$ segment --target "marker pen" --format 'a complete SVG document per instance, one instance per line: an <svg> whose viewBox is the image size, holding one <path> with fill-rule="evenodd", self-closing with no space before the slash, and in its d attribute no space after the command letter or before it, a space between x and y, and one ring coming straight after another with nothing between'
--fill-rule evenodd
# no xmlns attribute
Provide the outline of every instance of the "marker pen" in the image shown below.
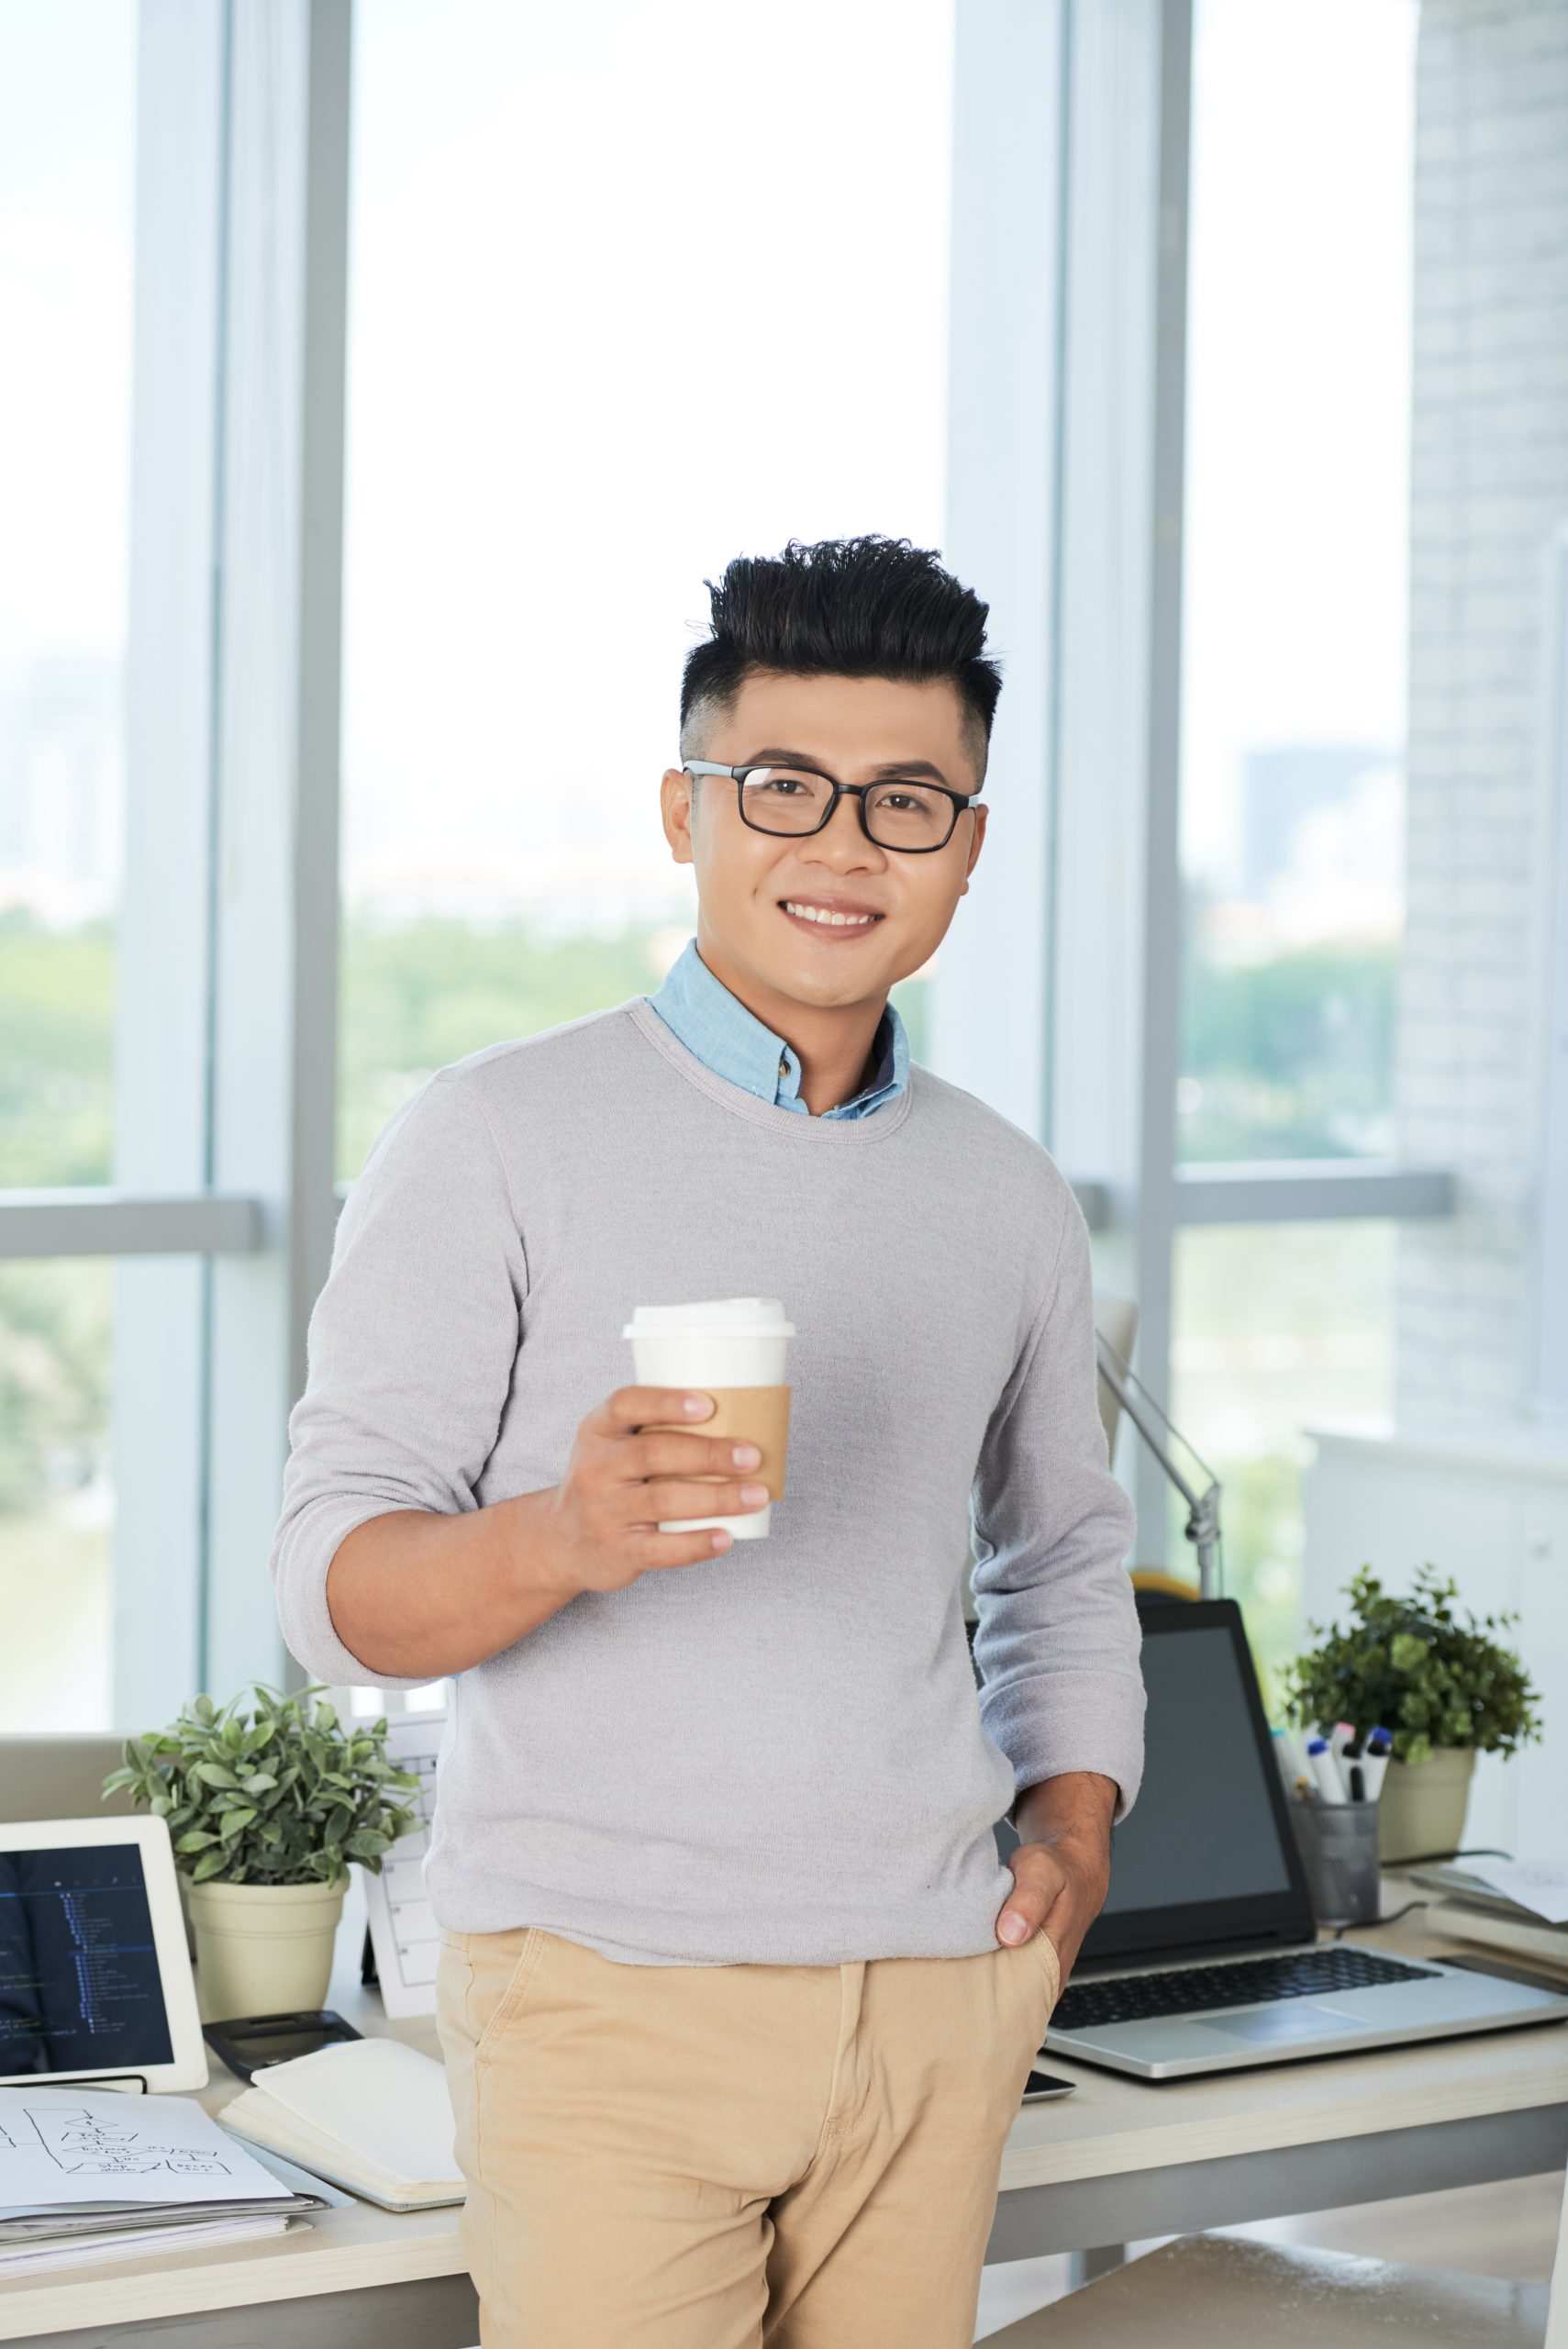
<svg viewBox="0 0 1568 2349"><path fill-rule="evenodd" d="M1339 1765L1328 1741L1320 1737L1310 1740L1307 1748L1308 1765L1316 1781L1320 1798L1327 1802L1341 1804L1346 1800L1346 1794Z"/></svg>
<svg viewBox="0 0 1568 2349"><path fill-rule="evenodd" d="M1289 1729L1282 1727L1272 1730L1271 1739L1277 1766L1287 1792L1291 1791L1305 1767L1304 1757L1297 1741Z"/></svg>

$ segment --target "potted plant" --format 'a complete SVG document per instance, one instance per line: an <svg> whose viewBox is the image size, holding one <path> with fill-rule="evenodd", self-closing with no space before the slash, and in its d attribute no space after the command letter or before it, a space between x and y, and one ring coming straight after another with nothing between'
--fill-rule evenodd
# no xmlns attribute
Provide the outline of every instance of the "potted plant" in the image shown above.
<svg viewBox="0 0 1568 2349"><path fill-rule="evenodd" d="M106 1778L104 1793L128 1788L134 1802L167 1820L195 1936L199 1999L208 2021L322 2007L351 1861L379 1874L384 1852L417 1821L397 1798L419 1781L386 1760L384 1716L368 1727L344 1728L319 1686L291 1696L256 1683L254 1710L242 1712L239 1697L222 1708L200 1694L169 1727L127 1741L124 1765Z"/></svg>
<svg viewBox="0 0 1568 2349"><path fill-rule="evenodd" d="M1394 1596L1364 1564L1345 1589L1355 1612L1349 1629L1307 1626L1318 1645L1288 1667L1284 1698L1288 1717L1326 1735L1336 1722L1350 1721L1363 1734L1381 1725L1391 1734L1392 1754L1380 1798L1379 1850L1385 1864L1455 1850L1461 1845L1475 1753L1484 1751L1508 1754L1540 1734L1537 1694L1518 1654L1492 1635L1519 1620L1509 1611L1461 1622L1455 1610L1458 1586L1427 1563L1418 1571L1408 1596Z"/></svg>

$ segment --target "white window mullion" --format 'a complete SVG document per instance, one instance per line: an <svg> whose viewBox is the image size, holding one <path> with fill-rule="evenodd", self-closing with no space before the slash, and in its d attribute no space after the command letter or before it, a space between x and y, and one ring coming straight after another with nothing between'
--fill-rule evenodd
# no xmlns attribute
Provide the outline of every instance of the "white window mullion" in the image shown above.
<svg viewBox="0 0 1568 2349"><path fill-rule="evenodd" d="M1568 1425L1568 1320L1562 1307L1568 1296L1568 526L1555 531L1544 557L1543 684L1540 741L1543 829L1550 845L1551 913L1542 924L1541 967L1531 996L1540 1006L1535 1149L1538 1171L1533 1219L1537 1275L1532 1285L1530 1388L1536 1413L1558 1427Z"/></svg>
<svg viewBox="0 0 1568 2349"><path fill-rule="evenodd" d="M1173 1250L1177 1214L1174 1142L1179 924L1177 841L1187 160L1192 17L1188 0L1111 0L1073 10L1065 409L1053 1133L1065 1162L1107 1186L1110 1225L1095 1246L1097 1285L1137 1298L1139 1373L1157 1396L1169 1396ZM1139 1563L1162 1565L1166 1552L1167 1489L1154 1460L1142 1449L1126 1464L1140 1511Z"/></svg>
<svg viewBox="0 0 1568 2349"><path fill-rule="evenodd" d="M1049 1145L1055 754L1062 129L1067 0L959 0L956 16L946 562L989 604L988 648L1002 659L1004 677L985 785L991 833L939 955L932 993L931 1064Z"/></svg>
<svg viewBox="0 0 1568 2349"><path fill-rule="evenodd" d="M206 1664L214 1690L227 1694L254 1676L281 1681L289 1674L265 1567L287 1447L286 1419L304 1385L307 1317L329 1264L334 1217L339 750L344 367L351 8L349 0L278 0L278 6L236 10L230 96L231 171L226 338L213 1183L262 1202L264 1245L257 1253L213 1260Z"/></svg>
<svg viewBox="0 0 1568 2349"><path fill-rule="evenodd" d="M200 1192L209 1184L207 1107L215 520L221 259L225 11L220 0L143 0L139 20L134 361L126 749L128 818L119 936L116 1079L116 1186L131 1197ZM161 1260L137 1254L118 1265L114 1354L114 1725L133 1729L161 1720L195 1688L201 1670L206 1420L205 1264L197 1254ZM120 1217L120 1238L135 1241L134 1218Z"/></svg>

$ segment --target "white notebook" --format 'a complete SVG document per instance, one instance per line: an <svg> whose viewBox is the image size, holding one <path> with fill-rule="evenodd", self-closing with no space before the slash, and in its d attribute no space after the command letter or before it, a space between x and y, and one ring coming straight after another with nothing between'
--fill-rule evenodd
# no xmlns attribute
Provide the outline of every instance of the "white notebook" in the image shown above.
<svg viewBox="0 0 1568 2349"><path fill-rule="evenodd" d="M462 2201L466 2188L453 2153L454 2122L443 2066L389 2037L330 2044L306 2056L267 2066L221 2112L224 2125L370 2200L394 2210L413 2210Z"/></svg>

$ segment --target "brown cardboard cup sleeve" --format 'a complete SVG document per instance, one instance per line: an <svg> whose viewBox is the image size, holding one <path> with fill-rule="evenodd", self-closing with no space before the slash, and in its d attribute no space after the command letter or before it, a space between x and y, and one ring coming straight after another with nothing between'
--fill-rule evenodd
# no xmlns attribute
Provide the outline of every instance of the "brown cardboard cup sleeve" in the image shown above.
<svg viewBox="0 0 1568 2349"><path fill-rule="evenodd" d="M784 1497L792 1387L788 1385L725 1387L703 1386L689 1381L689 1391L706 1393L713 1397L717 1409L708 1419L698 1422L650 1422L650 1431L675 1428L706 1437L753 1442L762 1451L761 1465L751 1470L731 1469L719 1477L705 1472L700 1481L729 1481L735 1478L764 1484L771 1502Z"/></svg>

